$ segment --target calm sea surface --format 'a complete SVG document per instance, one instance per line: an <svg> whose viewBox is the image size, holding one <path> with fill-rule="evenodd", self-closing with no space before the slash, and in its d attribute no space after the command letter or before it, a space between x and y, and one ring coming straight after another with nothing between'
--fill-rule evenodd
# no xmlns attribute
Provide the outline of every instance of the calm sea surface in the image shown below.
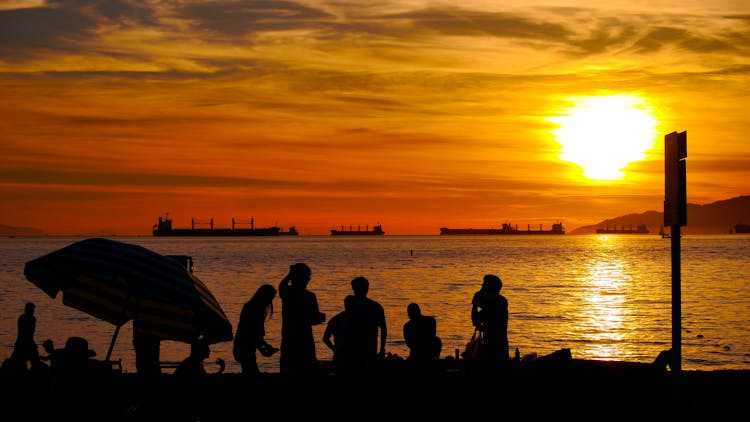
<svg viewBox="0 0 750 422"><path fill-rule="evenodd" d="M329 318L341 310L352 278L362 275L371 281L370 297L384 305L388 322L388 351L405 357L407 352L402 333L408 302L419 302L424 313L436 316L444 355L453 354L471 337L470 301L484 274L493 273L502 277L510 309L509 338L512 353L517 347L523 355L534 353L540 356L568 347L574 358L652 362L660 351L671 347L672 329L671 241L655 235L547 236L407 236L351 237L311 236L268 238L184 238L118 237L114 240L141 245L160 253L192 255L195 274L207 284L236 328L241 306L263 282L277 285L293 262L307 262L314 272L309 288L316 293L321 309ZM750 369L750 235L694 235L681 238L682 368L689 370ZM46 237L42 238L0 238L0 360L10 355L15 338L17 318L27 300L37 303L37 344L50 337L61 348L68 336L85 336L99 358L105 358L115 327L62 304L61 297L52 299L23 277L24 262L82 239L78 238ZM124 371L134 372L130 322L121 328L112 356L122 360ZM231 357L231 341L213 345L210 360L225 359L228 372L239 372L239 366ZM190 352L187 344L168 341L162 343L162 360L181 360ZM267 341L280 345L280 300L274 300L275 315L267 324ZM321 340L325 325L314 327L319 359L330 359L331 354ZM278 372L278 354L270 358L258 357L262 371Z"/></svg>

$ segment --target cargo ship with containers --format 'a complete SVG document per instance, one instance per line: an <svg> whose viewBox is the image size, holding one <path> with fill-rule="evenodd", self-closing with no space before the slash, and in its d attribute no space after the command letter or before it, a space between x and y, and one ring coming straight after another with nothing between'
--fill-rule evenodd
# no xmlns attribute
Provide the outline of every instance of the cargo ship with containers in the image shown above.
<svg viewBox="0 0 750 422"><path fill-rule="evenodd" d="M254 218L250 218L249 227L243 227L244 224L232 217L232 226L229 228L220 228L214 227L214 222L212 217L210 220L207 227L195 227L202 225L193 218L191 220L191 228L174 228L168 214L164 217L159 217L157 224L154 224L152 231L152 236L182 236L186 237L191 236L237 236L241 237L246 236L279 236L290 235L294 236L298 235L296 227L292 226L285 231L280 227L276 226L266 227L254 227Z"/></svg>
<svg viewBox="0 0 750 422"><path fill-rule="evenodd" d="M625 227L625 225L621 225L619 228L616 224L612 229L608 225L604 228L600 227L596 229L597 234L646 234L651 233L645 224L640 224L633 228L631 224L631 226Z"/></svg>
<svg viewBox="0 0 750 422"><path fill-rule="evenodd" d="M385 233L382 229L382 225L375 225L371 231L367 225L364 231L361 228L359 225L356 230L351 226L346 231L342 225L340 230L336 229L331 229L331 236L345 236L380 235L384 235Z"/></svg>
<svg viewBox="0 0 750 422"><path fill-rule="evenodd" d="M443 235L551 235L565 235L565 230L561 222L553 224L551 229L544 229L540 224L538 229L532 229L531 225L527 225L527 229L523 230L518 228L518 224L514 226L508 223L503 223L501 228L448 228L444 227L440 228L440 234Z"/></svg>

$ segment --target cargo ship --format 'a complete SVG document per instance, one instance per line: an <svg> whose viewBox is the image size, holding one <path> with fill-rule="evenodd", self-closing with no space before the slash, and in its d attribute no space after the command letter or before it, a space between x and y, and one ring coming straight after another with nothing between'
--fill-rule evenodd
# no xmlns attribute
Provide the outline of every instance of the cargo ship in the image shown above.
<svg viewBox="0 0 750 422"><path fill-rule="evenodd" d="M604 228L597 228L596 233L599 234L646 234L651 233L645 224L640 224L635 228L633 228L632 225L626 228L623 224L619 229L616 224L612 229L608 225Z"/></svg>
<svg viewBox="0 0 750 422"><path fill-rule="evenodd" d="M739 234L746 234L750 233L750 224L743 224L739 223L741 224L736 224L734 228L734 233Z"/></svg>
<svg viewBox="0 0 750 422"><path fill-rule="evenodd" d="M547 230L544 230L541 224L538 229L532 229L530 225L528 225L526 230L519 230L517 224L515 227L508 223L503 223L502 228L448 228L444 227L440 228L440 234L443 235L542 235L546 234L561 235L566 233L561 222L553 224L551 229Z"/></svg>
<svg viewBox="0 0 750 422"><path fill-rule="evenodd" d="M237 227L241 225L232 218L232 228L215 228L212 217L208 227L196 227L196 220L191 218L191 228L173 228L172 221L167 214L164 218L160 216L157 223L152 227L152 236L253 236L267 236L298 235L296 228L292 225L287 232L276 226L259 228L254 227L254 219L250 219L250 227Z"/></svg>
<svg viewBox="0 0 750 422"><path fill-rule="evenodd" d="M384 235L385 233L382 229L382 225L375 225L371 231L367 225L365 230L361 230L361 227L358 226L357 230L354 230L351 225L348 230L344 230L343 225L340 230L332 229L330 234L334 236L341 235Z"/></svg>

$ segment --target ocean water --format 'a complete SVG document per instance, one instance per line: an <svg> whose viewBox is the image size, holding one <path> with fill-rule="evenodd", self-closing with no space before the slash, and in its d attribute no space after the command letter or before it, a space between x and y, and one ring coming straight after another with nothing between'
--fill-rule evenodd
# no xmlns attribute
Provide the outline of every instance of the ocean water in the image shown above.
<svg viewBox="0 0 750 422"><path fill-rule="evenodd" d="M568 347L574 358L652 362L659 352L672 346L672 288L671 241L655 235L545 235L537 236L393 236L359 237L306 236L295 237L195 238L114 237L119 241L141 245L160 253L193 256L195 273L211 289L235 328L242 304L264 283L278 284L293 262L307 262L314 272L308 289L316 293L321 310L329 318L343 309L343 297L351 293L350 280L361 275L371 280L370 296L385 306L388 328L387 351L405 357L409 351L403 341L403 325L407 320L406 307L416 301L425 313L436 317L445 357L463 349L471 336L470 301L486 273L495 273L505 282L502 292L509 301L509 338L511 356L517 347L522 355L544 355ZM685 235L681 240L682 368L688 370L750 369L750 235ZM16 320L28 300L37 303L37 344L48 338L61 348L69 335L86 337L99 358L105 357L115 330L114 326L62 304L62 297L51 298L23 277L24 262L75 242L81 237L0 238L0 360L11 354L16 333ZM121 359L124 371L135 372L130 322L120 329L111 358ZM211 361L221 357L226 363L228 372L239 372L239 366L232 358L230 341L212 345ZM162 360L178 361L188 355L189 345L167 340L162 343ZM268 342L280 345L281 303L277 296L274 315L266 324ZM319 359L331 359L331 353L321 341L325 325L314 327ZM278 354L266 359L258 354L259 366L266 372L278 372Z"/></svg>

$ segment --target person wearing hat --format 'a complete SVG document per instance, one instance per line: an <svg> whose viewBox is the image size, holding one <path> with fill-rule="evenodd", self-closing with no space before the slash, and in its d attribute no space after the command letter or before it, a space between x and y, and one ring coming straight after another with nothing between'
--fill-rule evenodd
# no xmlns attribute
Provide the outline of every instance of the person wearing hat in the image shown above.
<svg viewBox="0 0 750 422"><path fill-rule="evenodd" d="M88 341L82 337L73 336L67 339L64 347L57 357L57 367L58 376L63 382L74 381L84 378L94 370L95 362L89 359L96 356L96 352L88 348Z"/></svg>
<svg viewBox="0 0 750 422"><path fill-rule="evenodd" d="M102 413L111 405L112 396L111 371L93 358L97 353L89 348L88 341L82 337L73 336L68 338L63 349L57 350L55 354L58 368L52 387L50 403L51 410L62 419L68 419L80 421L93 421L101 418Z"/></svg>

